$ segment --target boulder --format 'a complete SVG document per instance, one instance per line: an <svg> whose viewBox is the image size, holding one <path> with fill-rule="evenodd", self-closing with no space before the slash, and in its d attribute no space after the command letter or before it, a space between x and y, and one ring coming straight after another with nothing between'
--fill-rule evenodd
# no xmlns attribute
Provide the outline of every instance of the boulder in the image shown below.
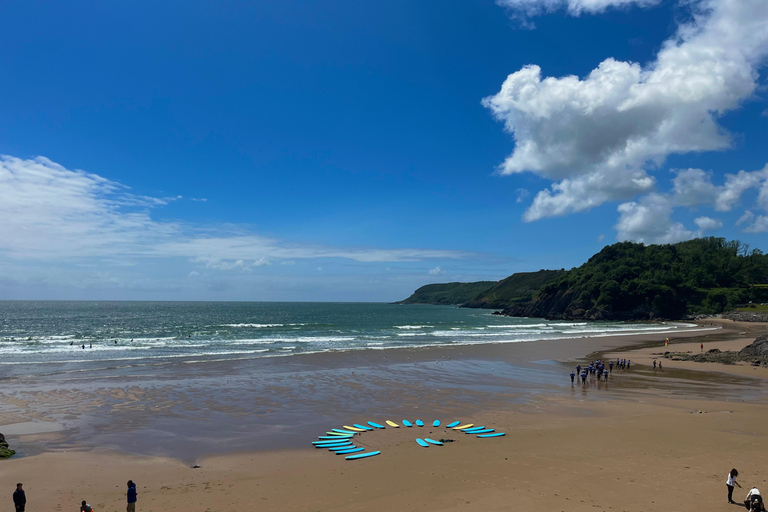
<svg viewBox="0 0 768 512"><path fill-rule="evenodd" d="M756 338L754 342L743 349L739 352L739 356L744 357L758 357L764 359L768 359L768 334L764 334Z"/></svg>
<svg viewBox="0 0 768 512"><path fill-rule="evenodd" d="M0 433L0 459L4 459L9 458L15 454L15 451L10 449L8 444L4 436Z"/></svg>

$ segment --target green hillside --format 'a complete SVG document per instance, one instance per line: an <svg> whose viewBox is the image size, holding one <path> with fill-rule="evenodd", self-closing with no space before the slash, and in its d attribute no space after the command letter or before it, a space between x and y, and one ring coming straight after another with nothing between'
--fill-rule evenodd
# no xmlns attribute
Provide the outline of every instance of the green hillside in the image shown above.
<svg viewBox="0 0 768 512"><path fill-rule="evenodd" d="M544 284L555 279L565 271L559 270L541 270L536 272L516 273L511 276L500 281L464 303L462 307L479 308L502 309L514 303L528 303Z"/></svg>
<svg viewBox="0 0 768 512"><path fill-rule="evenodd" d="M759 250L749 251L749 247L737 242L713 237L666 245L646 245L628 242L619 243L606 247L580 267L561 273L558 277L542 286L539 293L528 302L512 304L504 310L504 314L559 319L651 319L655 318L678 319L690 314L703 313L710 314L719 313L751 300L758 301L765 296L768 279L768 257Z"/></svg>
<svg viewBox="0 0 768 512"><path fill-rule="evenodd" d="M445 305L460 305L477 296L489 288L497 283L493 281L480 281L482 282L461 283L457 282L451 283L425 285L417 289L411 296L404 300L396 303L398 304L422 304Z"/></svg>

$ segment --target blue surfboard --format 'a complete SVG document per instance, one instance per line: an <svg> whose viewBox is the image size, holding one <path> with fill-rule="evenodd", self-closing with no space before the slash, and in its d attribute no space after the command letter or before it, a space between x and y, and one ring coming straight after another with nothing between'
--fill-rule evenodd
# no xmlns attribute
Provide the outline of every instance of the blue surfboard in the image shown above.
<svg viewBox="0 0 768 512"><path fill-rule="evenodd" d="M485 438L496 437L505 436L505 433L501 432L497 433L485 434L477 435L478 438Z"/></svg>
<svg viewBox="0 0 768 512"><path fill-rule="evenodd" d="M364 430L367 431L372 431L373 429L373 428L369 426L365 426L360 424L353 424L353 426Z"/></svg>
<svg viewBox="0 0 768 512"><path fill-rule="evenodd" d="M314 445L326 445L337 444L345 442L350 442L350 440L324 440L322 441L315 441L311 443Z"/></svg>
<svg viewBox="0 0 768 512"><path fill-rule="evenodd" d="M403 425L407 427L412 427L412 423L410 421L406 420L402 420Z"/></svg>
<svg viewBox="0 0 768 512"><path fill-rule="evenodd" d="M458 426L460 423L460 421L456 421L451 423L445 426L448 428L452 428Z"/></svg>
<svg viewBox="0 0 768 512"><path fill-rule="evenodd" d="M424 426L424 422L422 420L418 419L417 418L416 423L415 421L416 426L422 427Z"/></svg>
<svg viewBox="0 0 768 512"><path fill-rule="evenodd" d="M478 430L471 433L475 434L485 434L487 433L494 432L494 429L481 429L483 430Z"/></svg>
<svg viewBox="0 0 768 512"><path fill-rule="evenodd" d="M314 445L314 447L318 449L325 448L331 448L343 446L348 446L352 444L353 443L347 442L343 443L337 443L329 445Z"/></svg>
<svg viewBox="0 0 768 512"><path fill-rule="evenodd" d="M352 431L340 429L332 429L333 433L334 432L345 434L351 434L353 435L357 433Z"/></svg>
<svg viewBox="0 0 768 512"><path fill-rule="evenodd" d="M340 450L336 451L336 455L340 455L354 453L359 452L364 450L364 448L362 447L354 447L356 448L352 448L344 450Z"/></svg>
<svg viewBox="0 0 768 512"><path fill-rule="evenodd" d="M425 442L423 439L419 438L417 438L416 441L420 446L425 447L429 447L429 443Z"/></svg>
<svg viewBox="0 0 768 512"><path fill-rule="evenodd" d="M439 441L433 440L429 438L425 438L424 441L431 444L441 446L443 445L443 443Z"/></svg>
<svg viewBox="0 0 768 512"><path fill-rule="evenodd" d="M486 428L485 426L480 426L482 427L475 427L467 429L462 430L462 432L467 433L472 433L476 431L482 430Z"/></svg>
<svg viewBox="0 0 768 512"><path fill-rule="evenodd" d="M354 460L373 456L377 455L381 453L380 451L373 451L375 452L370 452L348 456L347 455L346 460Z"/></svg>
<svg viewBox="0 0 768 512"><path fill-rule="evenodd" d="M368 424L373 427L380 429L384 429L385 427L382 425L375 423L371 421L369 421Z"/></svg>
<svg viewBox="0 0 768 512"><path fill-rule="evenodd" d="M326 435L341 437L348 437L354 434L346 434L338 432L333 431L329 431L325 433L328 434Z"/></svg>
<svg viewBox="0 0 768 512"><path fill-rule="evenodd" d="M341 446L337 446L328 448L329 451L336 451L346 449L350 449L355 447L352 443L348 443L348 444Z"/></svg>
<svg viewBox="0 0 768 512"><path fill-rule="evenodd" d="M433 427L439 427L440 425L440 420L435 420L433 423Z"/></svg>
<svg viewBox="0 0 768 512"><path fill-rule="evenodd" d="M331 440L348 439L354 437L350 435L333 436L329 436L325 435L327 436L318 436L318 439L325 440Z"/></svg>

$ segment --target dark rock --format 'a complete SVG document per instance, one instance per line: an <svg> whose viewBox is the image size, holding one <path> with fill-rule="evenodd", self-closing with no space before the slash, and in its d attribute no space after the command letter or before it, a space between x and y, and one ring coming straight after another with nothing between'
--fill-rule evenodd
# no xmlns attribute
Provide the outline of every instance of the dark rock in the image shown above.
<svg viewBox="0 0 768 512"><path fill-rule="evenodd" d="M714 348L707 351L707 354L720 354L721 352L719 349L715 348Z"/></svg>
<svg viewBox="0 0 768 512"><path fill-rule="evenodd" d="M754 342L743 349L739 352L739 356L744 357L758 357L764 359L768 359L768 334L764 334L756 338Z"/></svg>
<svg viewBox="0 0 768 512"><path fill-rule="evenodd" d="M9 445L2 434L0 434L0 459L6 459L12 457L15 453L15 451L10 449Z"/></svg>

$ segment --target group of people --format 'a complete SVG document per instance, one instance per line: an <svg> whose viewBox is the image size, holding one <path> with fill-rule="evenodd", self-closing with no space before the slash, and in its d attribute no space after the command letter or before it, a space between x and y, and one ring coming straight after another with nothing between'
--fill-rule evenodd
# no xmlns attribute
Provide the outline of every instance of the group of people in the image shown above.
<svg viewBox="0 0 768 512"><path fill-rule="evenodd" d="M13 494L13 500L16 512L25 512L26 503L27 501L25 492L22 483L17 483L17 487ZM137 492L135 483L131 479L127 483L127 505L126 512L135 512L135 508L137 499ZM84 499L81 503L80 512L94 512L93 507L88 504Z"/></svg>
<svg viewBox="0 0 768 512"><path fill-rule="evenodd" d="M607 383L610 373L611 375L614 367L614 361L609 361L607 369L604 362L600 360L595 361L590 361L589 365L583 367L579 364L576 365L576 370L570 372L571 383L573 384L576 377L578 375L583 385L586 385L588 378L595 378L599 382L601 379ZM617 359L616 366L619 367L620 360Z"/></svg>
<svg viewBox="0 0 768 512"><path fill-rule="evenodd" d="M760 492L757 487L753 487L748 493L744 501L744 506L751 512L767 512ZM735 486L742 488L736 479L738 475L737 469L733 468L728 475L726 483L728 491L728 504L737 504L732 498L733 492Z"/></svg>

